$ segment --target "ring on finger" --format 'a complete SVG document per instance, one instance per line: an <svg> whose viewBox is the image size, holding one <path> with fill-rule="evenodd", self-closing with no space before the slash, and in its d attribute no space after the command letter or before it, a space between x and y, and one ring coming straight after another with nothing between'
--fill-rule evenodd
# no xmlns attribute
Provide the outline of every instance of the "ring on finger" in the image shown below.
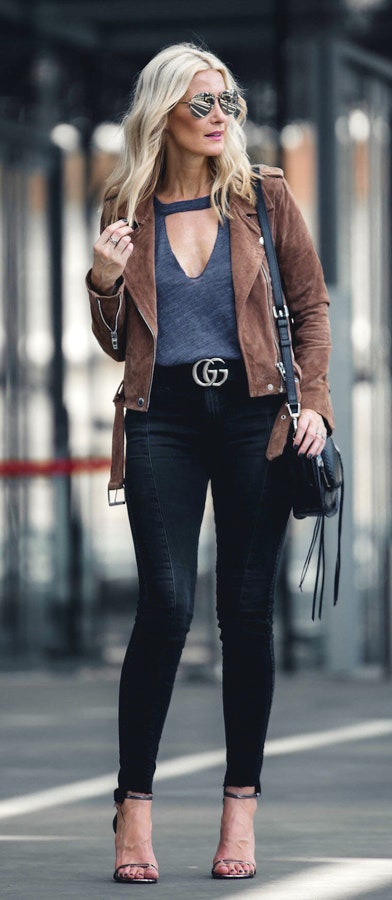
<svg viewBox="0 0 392 900"><path fill-rule="evenodd" d="M110 237L109 240L109 242L113 244L116 247L119 241L119 239L117 240L112 237Z"/></svg>

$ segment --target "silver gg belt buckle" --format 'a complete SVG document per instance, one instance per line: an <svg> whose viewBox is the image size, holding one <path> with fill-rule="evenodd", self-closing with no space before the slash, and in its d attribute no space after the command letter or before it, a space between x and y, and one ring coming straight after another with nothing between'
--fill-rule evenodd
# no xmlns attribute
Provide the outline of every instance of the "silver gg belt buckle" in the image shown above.
<svg viewBox="0 0 392 900"><path fill-rule="evenodd" d="M209 368L221 362L225 366L225 361L220 358L208 358L196 361L192 368L192 376L196 384L203 387L212 386L219 387L227 380L229 372L227 368ZM220 375L220 379L218 381L218 375Z"/></svg>

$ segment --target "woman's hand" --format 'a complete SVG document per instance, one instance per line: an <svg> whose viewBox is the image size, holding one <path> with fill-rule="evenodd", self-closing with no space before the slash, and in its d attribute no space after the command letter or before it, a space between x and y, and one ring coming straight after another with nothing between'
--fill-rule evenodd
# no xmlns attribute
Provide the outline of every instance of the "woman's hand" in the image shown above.
<svg viewBox="0 0 392 900"><path fill-rule="evenodd" d="M324 448L327 435L325 424L322 418L318 413L311 409L302 409L298 422L297 429L294 436L293 443L294 448L301 454L305 454L310 458L320 454Z"/></svg>
<svg viewBox="0 0 392 900"><path fill-rule="evenodd" d="M91 273L91 281L95 290L102 295L108 296L113 293L116 282L122 275L128 260L133 250L131 235L133 230L129 225L126 219L122 219L107 226L94 245L94 258Z"/></svg>

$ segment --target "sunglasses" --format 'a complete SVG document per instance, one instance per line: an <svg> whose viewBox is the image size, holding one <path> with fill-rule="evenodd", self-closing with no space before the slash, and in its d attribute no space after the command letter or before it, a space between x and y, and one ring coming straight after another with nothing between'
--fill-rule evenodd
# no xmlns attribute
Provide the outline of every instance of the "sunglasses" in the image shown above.
<svg viewBox="0 0 392 900"><path fill-rule="evenodd" d="M234 90L226 90L217 95L207 92L198 93L186 101L178 101L184 105L188 105L191 114L196 118L202 118L208 115L212 110L217 99L222 112L226 115L235 115L238 110L238 93Z"/></svg>

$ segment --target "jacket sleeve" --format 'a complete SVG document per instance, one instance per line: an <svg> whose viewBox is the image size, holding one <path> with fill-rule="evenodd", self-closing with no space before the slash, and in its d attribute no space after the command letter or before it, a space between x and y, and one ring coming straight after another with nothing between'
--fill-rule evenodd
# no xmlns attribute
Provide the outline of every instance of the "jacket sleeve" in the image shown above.
<svg viewBox="0 0 392 900"><path fill-rule="evenodd" d="M104 351L115 360L120 362L125 360L126 333L127 323L127 294L123 277L118 280L115 294L108 296L104 296L97 293L91 281L91 269L86 276L86 286L89 298L92 321L92 331ZM100 234L108 224L109 212L109 201L105 201L100 224Z"/></svg>
<svg viewBox="0 0 392 900"><path fill-rule="evenodd" d="M301 370L301 404L303 408L310 408L322 415L330 433L334 425L328 378L328 367L331 348L330 327L328 313L329 299L320 262L304 220L292 192L285 179L276 179L278 185L274 227L276 249L286 302L292 319L292 339L295 358Z"/></svg>

